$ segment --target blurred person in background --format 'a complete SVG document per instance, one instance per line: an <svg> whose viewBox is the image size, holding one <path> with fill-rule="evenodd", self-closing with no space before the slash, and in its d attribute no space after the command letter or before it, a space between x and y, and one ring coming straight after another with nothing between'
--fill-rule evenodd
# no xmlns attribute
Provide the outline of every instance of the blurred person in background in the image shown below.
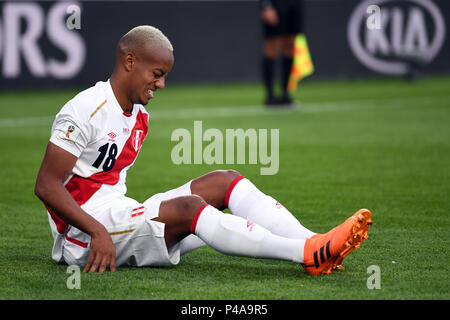
<svg viewBox="0 0 450 320"><path fill-rule="evenodd" d="M288 83L293 61L294 53L294 44L296 35L302 32L302 22L303 6L301 0L259 0L263 25L264 44L262 64L262 72L266 96L265 104L269 107L284 106L292 106L293 102L288 91ZM281 55L281 97L276 97L274 89L275 67Z"/></svg>

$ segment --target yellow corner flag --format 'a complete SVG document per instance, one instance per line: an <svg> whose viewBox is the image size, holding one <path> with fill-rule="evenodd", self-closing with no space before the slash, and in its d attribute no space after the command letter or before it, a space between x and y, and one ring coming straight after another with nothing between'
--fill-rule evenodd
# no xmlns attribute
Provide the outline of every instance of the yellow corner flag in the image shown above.
<svg viewBox="0 0 450 320"><path fill-rule="evenodd" d="M298 34L295 39L294 52L294 56L292 68L288 83L288 87L289 91L296 91L299 81L305 77L311 75L314 71L314 67L311 58L307 43L306 36L303 34Z"/></svg>

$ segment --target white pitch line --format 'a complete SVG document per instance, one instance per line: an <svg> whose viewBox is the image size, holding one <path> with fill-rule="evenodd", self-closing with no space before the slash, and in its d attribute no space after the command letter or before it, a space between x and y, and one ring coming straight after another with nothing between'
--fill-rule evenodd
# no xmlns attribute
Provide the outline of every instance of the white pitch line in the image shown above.
<svg viewBox="0 0 450 320"><path fill-rule="evenodd" d="M0 128L25 127L28 126L47 126L47 125L52 123L52 122L55 118L55 116L43 116L41 117L35 117L13 118L0 118Z"/></svg>
<svg viewBox="0 0 450 320"><path fill-rule="evenodd" d="M193 119L198 117L203 118L214 118L244 116L264 115L302 113L331 112L353 110L377 107L393 106L400 107L408 106L411 101L415 102L419 102L424 106L432 103L437 100L442 99L449 100L450 96L423 96L421 97L389 98L352 100L328 102L301 103L301 106L293 109L285 108L276 109L278 108L269 109L264 106L259 105L251 106L238 106L202 108L168 110L164 109L153 111L150 110L151 115L151 119L161 120L172 119Z"/></svg>
<svg viewBox="0 0 450 320"><path fill-rule="evenodd" d="M148 109L151 115L150 120L191 119L217 118L268 115L281 114L304 113L334 112L356 110L360 109L388 107L405 107L409 106L409 102L420 102L422 106L430 105L437 100L444 99L450 102L450 96L424 96L420 97L390 98L351 100L328 102L301 103L301 106L293 109L285 108L275 109L268 109L264 106L260 105L248 106L238 106L180 109L166 109L154 110ZM0 128L31 127L49 126L55 118L55 116L42 116L38 117L8 118L0 119Z"/></svg>

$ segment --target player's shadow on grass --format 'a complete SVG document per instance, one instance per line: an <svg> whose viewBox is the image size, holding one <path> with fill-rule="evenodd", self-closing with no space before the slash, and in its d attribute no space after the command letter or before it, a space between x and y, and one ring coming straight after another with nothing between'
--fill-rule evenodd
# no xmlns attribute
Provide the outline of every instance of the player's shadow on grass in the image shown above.
<svg viewBox="0 0 450 320"><path fill-rule="evenodd" d="M218 277L229 276L238 277L242 279L262 279L266 278L269 279L280 278L285 279L290 278L309 277L300 265L291 262L268 259L257 259L242 257L229 256L216 253L204 255L199 259L194 256L190 256L181 257L180 263L173 269L182 269L186 272L194 272L202 275L202 278L209 277Z"/></svg>

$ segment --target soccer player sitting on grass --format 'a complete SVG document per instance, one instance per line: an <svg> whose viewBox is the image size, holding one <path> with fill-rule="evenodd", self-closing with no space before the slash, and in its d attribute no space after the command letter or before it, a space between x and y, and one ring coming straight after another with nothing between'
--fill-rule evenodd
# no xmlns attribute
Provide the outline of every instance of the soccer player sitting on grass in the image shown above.
<svg viewBox="0 0 450 320"><path fill-rule="evenodd" d="M86 272L116 271L116 266L168 266L178 264L181 255L206 244L225 254L250 257L289 260L302 265L309 274L327 274L341 268L342 260L366 238L372 214L366 209L361 209L339 226L324 234L317 234L307 229L285 208L273 198L262 193L254 184L234 170L218 170L192 180L175 189L153 195L142 204L126 196L126 173L135 161L148 130L149 115L144 108L157 90L165 88L165 78L173 66L174 60L172 45L162 32L152 26L139 26L126 33L118 42L115 68L109 80L98 83L69 100L57 115L52 127L50 140L36 181L35 192L46 206L54 239L52 258L59 263L83 266ZM228 207L232 214L226 214L220 211Z"/></svg>

